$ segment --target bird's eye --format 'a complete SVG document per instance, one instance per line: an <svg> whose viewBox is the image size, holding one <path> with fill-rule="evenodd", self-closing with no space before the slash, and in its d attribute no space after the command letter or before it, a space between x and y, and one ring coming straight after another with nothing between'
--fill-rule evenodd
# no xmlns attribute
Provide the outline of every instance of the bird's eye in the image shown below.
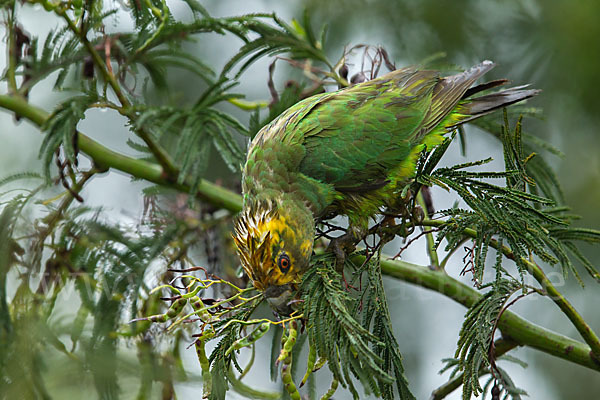
<svg viewBox="0 0 600 400"><path fill-rule="evenodd" d="M277 262L278 266L280 269L283 274L284 272L284 274L288 272L291 266L291 262L289 257L287 254L283 253L279 255Z"/></svg>

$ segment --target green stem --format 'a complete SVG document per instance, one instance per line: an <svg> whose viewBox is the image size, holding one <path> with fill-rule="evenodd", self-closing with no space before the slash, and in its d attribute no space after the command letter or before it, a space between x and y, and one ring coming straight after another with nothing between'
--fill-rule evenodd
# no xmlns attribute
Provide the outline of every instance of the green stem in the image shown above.
<svg viewBox="0 0 600 400"><path fill-rule="evenodd" d="M268 107L269 102L265 101L247 101L243 99L239 98L230 98L226 100L231 104L237 107L242 110L247 111L252 111L254 110Z"/></svg>
<svg viewBox="0 0 600 400"><path fill-rule="evenodd" d="M546 276L541 268L536 263L521 257L521 261L526 264L531 275L536 279L548 296L561 310L571 322L591 349L596 358L600 363L600 339L570 303L555 287ZM499 242L495 239L490 242L491 246L502 253L506 257L514 261L516 257L514 253L506 246L500 246ZM440 220L426 220L421 223L425 226L441 226L448 222ZM477 238L477 232L473 229L465 228L462 233L472 238Z"/></svg>
<svg viewBox="0 0 600 400"><path fill-rule="evenodd" d="M128 107L131 105L121 89L113 74L110 73L105 62L96 50L90 41L86 38L86 32L82 32L69 17L64 9L58 8L54 9L55 13L64 19L70 29L76 36L80 38L94 62L99 69L104 79L106 80L113 90L123 107Z"/></svg>
<svg viewBox="0 0 600 400"><path fill-rule="evenodd" d="M431 266L437 269L442 268L439 261L438 255L436 251L435 244L435 240L432 233L430 232L425 235L427 243L427 251L431 262ZM427 206L423 197L421 189L417 195L417 202L422 209L426 219L430 217L427 211Z"/></svg>
<svg viewBox="0 0 600 400"><path fill-rule="evenodd" d="M78 143L80 151L92 159L99 168L112 168L126 173L140 179L174 188L184 192L189 192L189 185L176 183L165 175L161 167L154 163L129 157L109 149L98 142L83 134L78 132ZM241 210L241 196L215 184L202 180L198 187L198 197L220 208L236 213ZM20 116L29 120L38 126L42 126L49 116L47 112L28 103L22 98L4 95L0 95L0 107L11 111Z"/></svg>
<svg viewBox="0 0 600 400"><path fill-rule="evenodd" d="M8 63L6 71L7 82L9 91L12 94L16 94L18 91L16 79L16 69L17 65L16 58L16 41L15 26L14 11L15 5L13 2L11 9L8 13L6 24L7 25L8 45L7 51L8 55Z"/></svg>
<svg viewBox="0 0 600 400"><path fill-rule="evenodd" d="M148 0L146 0L146 4L151 10L154 15L160 22L159 26L151 36L152 37L148 38L142 46L136 50L135 54L136 56L142 53L148 49L154 40L160 36L166 25L169 17L169 10L164 0L162 2L163 8L162 12L157 8Z"/></svg>
<svg viewBox="0 0 600 400"><path fill-rule="evenodd" d="M464 239L459 242L454 248L447 252L447 253L442 260L440 264L440 269L445 269L445 267L447 263L452 256L467 240L465 237Z"/></svg>

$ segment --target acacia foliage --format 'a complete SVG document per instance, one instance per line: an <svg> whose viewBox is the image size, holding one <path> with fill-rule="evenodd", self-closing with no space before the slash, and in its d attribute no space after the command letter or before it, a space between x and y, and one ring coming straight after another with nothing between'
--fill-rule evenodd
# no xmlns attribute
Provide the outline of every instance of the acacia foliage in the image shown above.
<svg viewBox="0 0 600 400"><path fill-rule="evenodd" d="M348 78L345 52L338 62L331 62L325 49L325 28L316 33L307 14L288 23L271 13L222 18L212 16L195 0L186 0L191 18L186 23L175 18L165 0L132 1L128 6L96 1L55 2L43 0L24 3L2 0L9 60L2 78L10 96L26 101L37 84L52 76L54 92L66 93L40 128L45 135L39 153L44 170L4 177L0 218L0 362L2 391L10 398L49 397L51 393L44 378L44 359L52 348L76 366L88 368L100 399L118 398L120 391L119 369L130 363L120 345L135 344L140 372L139 398L148 397L154 383L161 382L165 399L173 396L176 382L187 378L180 359L180 343L196 342L207 398L222 399L230 388L247 395L270 395L249 389L233 371L246 375L231 347L244 336L248 325L266 323L252 318L258 299L239 301L247 282L236 275L237 260L230 255L229 221L200 190L211 155L216 154L234 175L244 159L243 142L285 109L301 99L324 90L375 77L381 68L394 69L385 49L358 45L369 68ZM598 242L597 231L573 228L555 177L541 157L527 157L541 142L522 133L521 122L511 129L508 119L518 114L536 115L538 110L515 106L502 124L491 118L476 122L504 144L505 171L484 173L467 170L486 161L438 169L437 165L450 142L422 155L417 176L406 190L416 195L423 185L437 185L456 192L469 207L439 211L444 218L435 245L447 242L446 251L453 252L465 242L464 229L478 231L472 250L472 276L489 292L468 312L454 363L464 374L465 398L482 391L477 377L491 362L488 350L494 334L493 325L511 293L530 290L522 282L527 271L522 260L533 254L579 276L573 258L598 280L600 276L576 247L576 241ZM354 293L343 286L329 255L316 257L303 282L305 334L301 332L291 354L281 352L282 375L296 381L297 357L304 337L333 374L332 391L338 383L360 398L356 378L365 390L387 398L412 398L404 376L399 347L393 334L379 267L380 245L370 251L370 261L362 265L347 265L355 284L365 278L365 289ZM106 210L87 207L80 192L111 165L94 162L88 167L80 166L81 155L79 125L90 109L114 110L125 118L131 134L127 142L139 159L161 166L164 185L147 187L143 192L145 211L137 227L111 222ZM284 55L286 62L307 72L306 76L278 91L272 79L267 82L272 98L267 102L250 102L234 89L248 67L258 59ZM203 55L188 52L189 41L203 42L209 34L227 35L241 39L241 46L221 70L205 63ZM493 242L511 247L521 279L510 277L497 256L493 282L483 285L486 256ZM44 38L31 35L20 26L20 11L38 4L58 23ZM171 94L169 76L179 69L193 74L198 90L196 98L184 103ZM51 319L64 288L75 287L77 312L58 322ZM409 204L394 235L408 236L421 221L412 214L416 204ZM132 31L107 33L114 18L126 14L134 21ZM201 281L188 269L203 256L209 261L205 280ZM250 113L248 126L226 109L228 104ZM519 395L508 377L500 380L507 394ZM172 321L166 335L149 323ZM292 343L292 320L282 334L285 344ZM205 354L205 342L219 341L211 354ZM189 329L175 329L188 320L198 323ZM283 347L274 340L274 361ZM374 232L384 244L390 233ZM176 282L153 291L156 282ZM287 384L285 393L293 397L298 393ZM504 179L504 185L492 185L489 179ZM16 287L8 302L8 284ZM211 279L226 289L215 290ZM132 318L158 316L129 323ZM221 295L232 301L218 301ZM218 273L223 279L209 278Z"/></svg>

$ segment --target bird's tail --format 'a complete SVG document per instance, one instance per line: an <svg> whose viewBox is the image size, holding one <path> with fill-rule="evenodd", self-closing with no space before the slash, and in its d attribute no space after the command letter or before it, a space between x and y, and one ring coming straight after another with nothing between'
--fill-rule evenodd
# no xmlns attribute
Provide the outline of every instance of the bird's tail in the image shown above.
<svg viewBox="0 0 600 400"><path fill-rule="evenodd" d="M528 85L517 86L494 93L472 98L474 94L502 85L508 82L506 79L500 79L475 86L467 90L459 103L458 113L465 116L451 126L447 126L447 128L453 128L459 125L473 120L488 114L496 110L532 97L541 92L539 89L528 89Z"/></svg>

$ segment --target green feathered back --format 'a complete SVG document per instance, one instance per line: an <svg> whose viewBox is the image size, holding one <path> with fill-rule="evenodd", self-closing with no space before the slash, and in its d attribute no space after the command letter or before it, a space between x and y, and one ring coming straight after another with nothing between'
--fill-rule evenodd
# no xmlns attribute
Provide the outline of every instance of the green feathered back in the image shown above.
<svg viewBox="0 0 600 400"><path fill-rule="evenodd" d="M299 167L301 172L318 180L332 184L338 190L368 190L382 186L389 178L390 171L405 160L419 140L418 134L430 107L433 89L439 79L429 71L418 72L410 69L396 71L382 78L338 92L334 95L326 98L298 123L295 130L302 133L306 154Z"/></svg>
<svg viewBox="0 0 600 400"><path fill-rule="evenodd" d="M505 91L512 97L504 96L505 92L473 99L462 99L467 91L481 75L493 68L494 64L486 61L460 74L442 78L437 71L421 71L414 68L399 69L376 79L335 92L316 95L297 103L260 131L251 144L244 173L244 192L247 197L261 197L273 199L294 198L308 205L316 217L320 215L335 201L338 210L347 213L344 203L357 203L350 209L359 210L361 199L373 205L364 211L371 213L376 207L383 205L386 196L414 173L416 158L425 145L438 145L447 129L467 119L471 119L499 107L532 96L531 91ZM471 87L468 96L490 87L482 84L481 89Z"/></svg>

